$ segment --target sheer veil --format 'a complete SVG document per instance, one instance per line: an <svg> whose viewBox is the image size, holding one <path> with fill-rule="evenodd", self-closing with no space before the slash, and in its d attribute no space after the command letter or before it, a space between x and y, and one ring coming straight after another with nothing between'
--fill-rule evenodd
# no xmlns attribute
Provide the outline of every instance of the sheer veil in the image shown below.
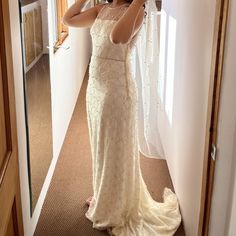
<svg viewBox="0 0 236 236"><path fill-rule="evenodd" d="M159 75L159 40L158 31L159 33L158 14L159 14L154 0L148 0L145 4L145 10L147 14L144 20L144 23L138 34L138 39L136 43L136 58L135 63L135 76L138 88L139 100L138 125L139 138L139 151L148 157L152 157L160 159L165 159L164 153L159 130L158 125L158 119L160 110L159 101L158 91Z"/></svg>

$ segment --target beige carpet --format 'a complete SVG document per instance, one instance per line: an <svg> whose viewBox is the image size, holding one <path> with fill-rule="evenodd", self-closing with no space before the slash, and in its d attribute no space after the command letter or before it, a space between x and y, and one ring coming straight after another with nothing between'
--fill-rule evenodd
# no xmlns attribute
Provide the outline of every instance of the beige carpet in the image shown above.
<svg viewBox="0 0 236 236"><path fill-rule="evenodd" d="M85 106L85 95L87 84L87 75L84 81L82 87L64 143L53 177L46 199L44 203L40 218L34 236L90 236L109 235L104 231L99 231L92 228L92 224L84 215L87 209L85 201L92 193L92 186L91 157ZM173 189L167 166L165 161L145 158L141 157L141 163L144 179L154 199L162 202L162 193L165 186L169 187ZM182 224L176 235L180 236L184 235Z"/></svg>

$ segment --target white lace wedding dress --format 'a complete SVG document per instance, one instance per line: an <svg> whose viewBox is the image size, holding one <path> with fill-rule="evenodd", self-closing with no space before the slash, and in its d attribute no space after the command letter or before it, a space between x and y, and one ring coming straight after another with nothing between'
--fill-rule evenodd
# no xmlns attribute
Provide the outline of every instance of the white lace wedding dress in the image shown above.
<svg viewBox="0 0 236 236"><path fill-rule="evenodd" d="M173 235L177 229L181 221L181 217L177 197L168 187L164 189L163 197L164 203L154 201L148 191L141 172L138 145L137 108L138 102L137 86L132 71L132 57L138 33L128 44L113 44L109 37L112 28L116 22L126 9L127 5L123 5L116 9L112 9L109 5L105 5L98 15L93 25L90 30L93 46L91 59L89 69L89 79L86 94L86 106L90 140L92 157L93 175L93 199L89 208L86 213L86 217L93 222L93 227L99 229L107 229L110 235L123 236L146 236Z"/></svg>

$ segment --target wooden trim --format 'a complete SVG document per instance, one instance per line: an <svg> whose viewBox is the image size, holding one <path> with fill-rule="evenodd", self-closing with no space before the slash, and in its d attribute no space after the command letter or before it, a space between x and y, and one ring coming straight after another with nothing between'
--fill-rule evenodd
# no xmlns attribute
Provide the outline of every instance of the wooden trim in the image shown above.
<svg viewBox="0 0 236 236"><path fill-rule="evenodd" d="M0 188L1 186L3 181L7 168L11 155L11 154L8 150L7 154L4 159L3 162L2 166L0 166Z"/></svg>
<svg viewBox="0 0 236 236"><path fill-rule="evenodd" d="M57 41L55 45L56 46L58 46L62 44L67 37L68 36L68 32L62 32L61 31L60 36Z"/></svg>
<svg viewBox="0 0 236 236"><path fill-rule="evenodd" d="M11 121L8 119L6 119L6 117L10 117L10 112L11 112L9 108L10 99L8 95L9 87L5 80L2 81L4 103L5 121L6 134L6 138L7 142L6 141L7 148L5 158L4 158L2 166L0 166L0 188L4 177L11 154L12 150L12 139L10 126ZM0 54L1 58L7 57L6 56L8 47L6 46L10 46L8 42L4 41L8 32L1 30L0 33L0 40L1 38L0 45ZM1 64L1 70L2 76L6 78L12 75L8 75L8 67L10 66L7 60L0 60ZM1 17L0 22L0 29L4 29L8 26L6 25L10 22L5 22L7 19L4 21ZM4 5L0 3L0 13L2 16L8 13L4 13Z"/></svg>
<svg viewBox="0 0 236 236"><path fill-rule="evenodd" d="M217 0L216 7L213 45L212 56L211 73L209 93L208 102L208 115L206 129L205 148L202 185L201 202L199 223L198 234L200 236L208 236L210 216L212 195L214 180L215 161L211 157L211 145L217 143L217 131L219 111L220 99L220 95L224 57L225 40L227 23L228 10L229 0Z"/></svg>
<svg viewBox="0 0 236 236"><path fill-rule="evenodd" d="M57 19L57 40L55 44L55 46L58 46L62 44L68 35L68 26L64 25L61 20L64 14L68 8L68 5L67 0L58 0L56 1Z"/></svg>

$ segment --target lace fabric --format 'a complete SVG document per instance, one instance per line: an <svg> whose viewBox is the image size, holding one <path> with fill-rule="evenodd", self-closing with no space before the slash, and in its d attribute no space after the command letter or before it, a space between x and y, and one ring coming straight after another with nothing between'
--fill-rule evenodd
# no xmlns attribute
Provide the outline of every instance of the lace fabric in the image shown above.
<svg viewBox="0 0 236 236"><path fill-rule="evenodd" d="M121 4L121 5L116 7L112 7L110 3L106 4L103 7L99 12L97 16L98 19L107 20L117 20L122 16L129 6L131 4L127 3Z"/></svg>
<svg viewBox="0 0 236 236"><path fill-rule="evenodd" d="M93 200L85 216L93 223L93 227L99 229L108 229L110 235L121 236L172 236L177 229L181 221L181 216L179 210L178 200L175 194L169 189L165 187L163 198L164 201L160 203L153 200L142 177L139 160L138 139L138 91L133 69L134 55L133 53L137 42L140 37L133 37L130 42L123 44L115 44L111 42L109 35L116 22L115 20L119 19L125 11L126 6L120 6L114 9L109 8L107 3L100 11L97 19L89 31L92 37L92 55L89 67L89 79L86 94L86 107L92 158L93 182Z"/></svg>

